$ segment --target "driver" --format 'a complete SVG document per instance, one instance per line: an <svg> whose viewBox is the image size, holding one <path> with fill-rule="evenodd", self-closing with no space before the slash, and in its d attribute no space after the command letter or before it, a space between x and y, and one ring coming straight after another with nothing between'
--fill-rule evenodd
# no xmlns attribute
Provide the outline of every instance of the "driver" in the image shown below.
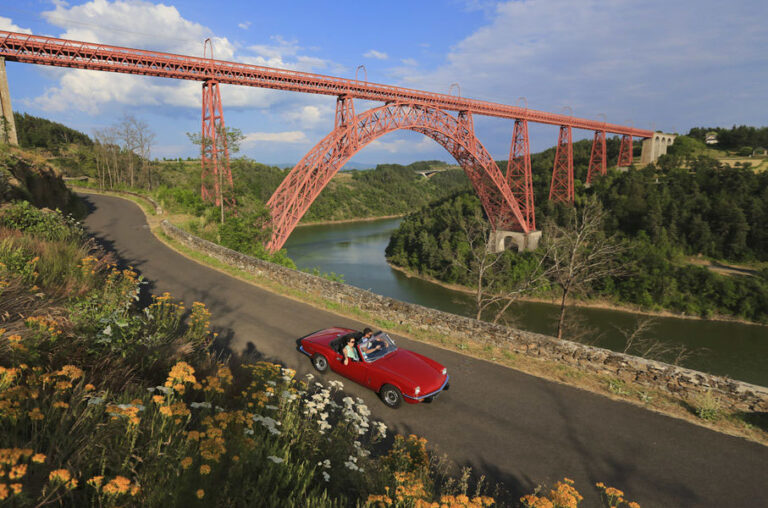
<svg viewBox="0 0 768 508"><path fill-rule="evenodd" d="M381 350L386 347L386 343L382 339L377 337L371 340L366 340L360 344L360 348L364 355L368 355L376 351Z"/></svg>

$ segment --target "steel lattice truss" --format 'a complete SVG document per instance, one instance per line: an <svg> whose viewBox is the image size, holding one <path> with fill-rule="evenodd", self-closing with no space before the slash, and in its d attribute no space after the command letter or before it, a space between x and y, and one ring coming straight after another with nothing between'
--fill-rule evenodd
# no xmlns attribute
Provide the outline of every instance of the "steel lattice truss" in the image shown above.
<svg viewBox="0 0 768 508"><path fill-rule="evenodd" d="M497 229L516 229L529 232L528 224L522 214L517 201L495 161L475 136L471 113L463 113L457 118L445 112L427 105L409 102L388 104L365 112L354 117L345 116L345 111L352 111L347 99L341 98L337 103L337 122L340 117L348 121L339 123L334 130L307 153L280 185L267 204L272 212L273 228L272 238L267 246L269 250L275 251L281 248L296 225L318 195L345 163L358 151L374 140L390 132L401 129L409 129L429 136L451 153L465 171L480 198L490 223Z"/></svg>
<svg viewBox="0 0 768 508"><path fill-rule="evenodd" d="M234 204L232 197L224 194L224 186L231 190L233 183L229 163L229 155L219 87L215 81L205 81L203 85L202 119L201 156L202 173L201 178L201 193L202 199L220 205L223 197L226 206L230 207Z"/></svg>
<svg viewBox="0 0 768 508"><path fill-rule="evenodd" d="M603 176L607 174L606 141L606 135L605 131L595 131L586 181L587 185L591 183L594 174L599 172L599 174Z"/></svg>
<svg viewBox="0 0 768 508"><path fill-rule="evenodd" d="M532 231L536 229L535 223L534 200L529 144L527 120L516 120L515 122L507 169L507 182L512 192L519 204L528 230Z"/></svg>
<svg viewBox="0 0 768 508"><path fill-rule="evenodd" d="M572 134L570 126L561 126L557 146L549 198L552 201L567 203L572 203L574 200L574 185L572 145Z"/></svg>
<svg viewBox="0 0 768 508"><path fill-rule="evenodd" d="M652 136L652 131L512 106L492 102L469 99L455 96L323 75L226 61L83 42L5 31L0 31L0 56L9 61L181 79L203 81L214 79L220 83L276 89L387 102L407 102L422 103L445 111L466 111L482 115L514 119L523 119L533 122L590 130L604 130L611 133L632 135L636 137L647 138Z"/></svg>
<svg viewBox="0 0 768 508"><path fill-rule="evenodd" d="M620 167L626 167L632 165L633 156L633 152L632 135L623 135L621 140L620 149L617 166Z"/></svg>

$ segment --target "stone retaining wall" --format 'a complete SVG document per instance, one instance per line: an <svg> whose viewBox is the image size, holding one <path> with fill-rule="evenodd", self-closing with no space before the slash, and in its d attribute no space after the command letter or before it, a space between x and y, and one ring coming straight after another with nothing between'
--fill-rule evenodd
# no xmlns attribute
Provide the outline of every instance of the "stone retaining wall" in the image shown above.
<svg viewBox="0 0 768 508"><path fill-rule="evenodd" d="M335 282L251 257L201 239L182 230L164 220L162 226L165 232L185 245L209 255L225 263L272 280L285 286L329 300L358 308L382 319L417 329L433 331L457 338L496 345L507 344L518 354L564 363L589 372L608 375L624 380L666 390L684 398L693 399L708 391L716 394L723 408L744 411L768 412L768 388L758 386L646 359L542 335L484 322L392 299L345 284Z"/></svg>

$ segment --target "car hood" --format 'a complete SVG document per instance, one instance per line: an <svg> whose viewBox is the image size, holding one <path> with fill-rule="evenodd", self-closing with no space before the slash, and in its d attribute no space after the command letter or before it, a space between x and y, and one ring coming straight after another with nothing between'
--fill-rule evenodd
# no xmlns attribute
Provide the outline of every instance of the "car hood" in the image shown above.
<svg viewBox="0 0 768 508"><path fill-rule="evenodd" d="M445 376L442 372L442 365L438 369L422 356L416 353L403 349L399 349L394 352L372 363L372 367L407 381L413 383L413 387L420 386L423 394L439 388L443 383Z"/></svg>

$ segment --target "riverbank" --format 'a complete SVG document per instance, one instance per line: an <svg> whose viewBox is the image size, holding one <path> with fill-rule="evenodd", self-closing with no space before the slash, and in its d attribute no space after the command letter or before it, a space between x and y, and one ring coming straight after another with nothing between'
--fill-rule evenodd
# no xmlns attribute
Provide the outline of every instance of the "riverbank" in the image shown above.
<svg viewBox="0 0 768 508"><path fill-rule="evenodd" d="M628 304L620 304L606 300L595 299L590 301L578 300L568 305L571 307L597 309L622 312L652 317L683 319L703 321L712 321L750 325L760 327L767 327L768 325L725 315L717 315L707 318L668 311L655 311ZM387 261L389 267L407 276L423 280L450 290L472 295L476 293L471 287L447 283L435 278L423 275L409 269L395 265ZM527 297L518 298L522 302L528 302L559 306L558 298Z"/></svg>
<svg viewBox="0 0 768 508"><path fill-rule="evenodd" d="M311 222L301 222L295 226L297 227L333 225L340 224L347 224L367 222L371 222L379 220L383 220L401 218L408 214L395 214L397 215L378 216L372 217L358 218Z"/></svg>

